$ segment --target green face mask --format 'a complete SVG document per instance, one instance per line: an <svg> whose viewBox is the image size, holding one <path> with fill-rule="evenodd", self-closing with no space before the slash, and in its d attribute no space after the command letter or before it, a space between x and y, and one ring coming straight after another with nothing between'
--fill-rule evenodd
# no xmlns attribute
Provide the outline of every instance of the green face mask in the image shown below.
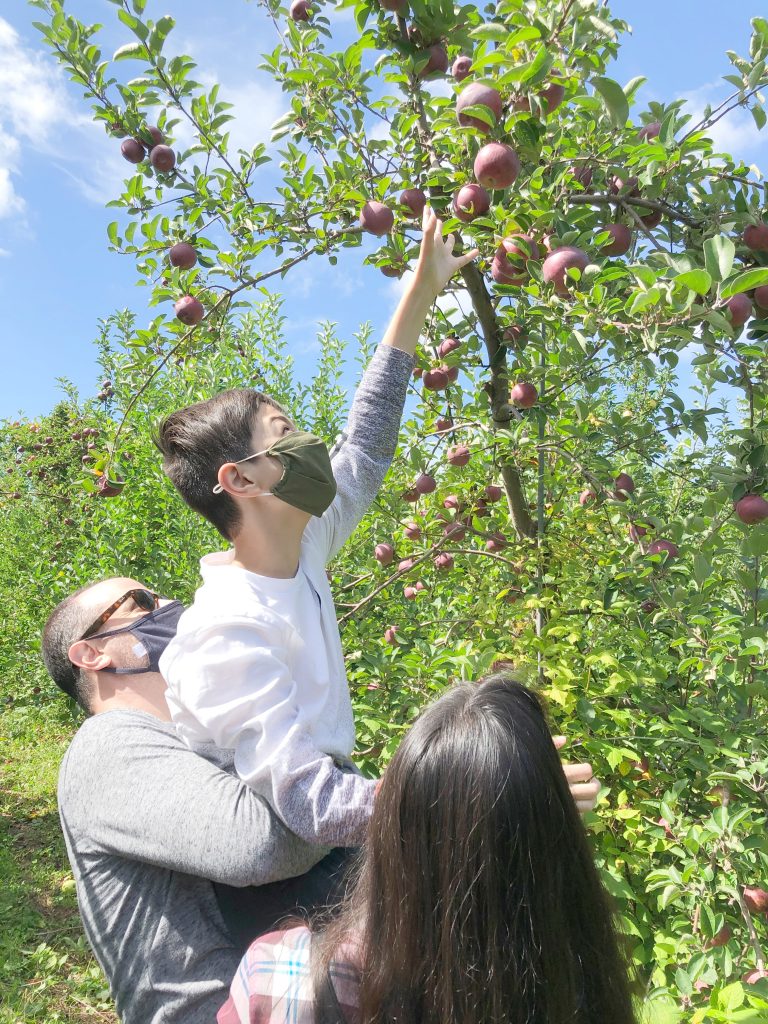
<svg viewBox="0 0 768 1024"><path fill-rule="evenodd" d="M244 462L262 455L270 455L279 459L283 467L283 473L279 481L268 491L259 493L253 497L274 495L288 504L314 516L321 517L333 501L337 488L331 465L328 448L320 437L305 431L295 430L281 438L268 448L237 461ZM213 489L213 493L221 493L224 488L218 483Z"/></svg>

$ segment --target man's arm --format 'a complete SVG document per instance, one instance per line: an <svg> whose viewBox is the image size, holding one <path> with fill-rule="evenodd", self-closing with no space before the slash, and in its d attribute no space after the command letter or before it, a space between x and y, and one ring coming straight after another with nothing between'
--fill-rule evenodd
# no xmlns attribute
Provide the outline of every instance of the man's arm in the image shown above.
<svg viewBox="0 0 768 1024"><path fill-rule="evenodd" d="M260 885L305 873L329 851L323 847L304 843L281 823L263 798L251 791L241 780L189 749L177 735L174 726L146 713L126 710L95 715L82 726L63 763L59 781L59 806L63 821L85 849L108 853L235 886Z"/></svg>
<svg viewBox="0 0 768 1024"><path fill-rule="evenodd" d="M421 249L414 275L399 303L380 345L376 349L355 394L346 427L330 452L337 485L337 496L322 518L311 520L304 536L320 548L326 563L337 553L357 526L378 492L394 455L408 385L413 367L415 350L430 309L452 276L478 254L478 249L459 257L452 256L454 236L442 239L442 223L428 205L424 211Z"/></svg>

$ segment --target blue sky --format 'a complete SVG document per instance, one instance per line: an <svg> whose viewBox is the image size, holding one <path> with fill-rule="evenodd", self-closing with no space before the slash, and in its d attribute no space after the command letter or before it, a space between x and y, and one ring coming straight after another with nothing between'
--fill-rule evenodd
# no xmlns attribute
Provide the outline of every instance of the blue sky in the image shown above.
<svg viewBox="0 0 768 1024"><path fill-rule="evenodd" d="M61 394L56 378L64 376L74 381L84 395L92 393L98 376L93 343L99 318L126 306L148 320L144 291L135 287L132 259L107 253L106 226L116 216L104 204L115 193L126 168L115 143L89 121L87 107L45 51L31 22L40 14L21 0L3 0L0 13L0 348L4 369L0 377L0 418L47 412ZM753 2L675 2L613 0L612 13L630 22L634 32L624 37L620 57L609 73L622 83L639 74L648 77L632 113L636 119L650 100L670 101L685 95L694 113L726 96L729 87L719 79L731 69L724 50L748 53L749 18L757 12ZM146 16L173 15L178 23L168 45L176 52L189 52L199 65L198 79L221 82L221 97L236 103L236 137L250 144L269 138L269 126L286 109L286 100L268 76L256 70L260 52L275 45L277 39L256 4L235 0L214 4L200 0L148 0ZM369 319L380 336L397 302L399 283L384 278L377 269L362 266L360 248L342 257L337 268L317 264L291 279L286 334L302 372L311 374L317 321L336 320L340 336L349 340L360 324ZM748 112L737 111L715 127L718 146L758 166L764 176L768 167L768 132L758 133ZM102 47L106 54L128 39L108 0L68 0L67 8L82 20L106 24Z"/></svg>

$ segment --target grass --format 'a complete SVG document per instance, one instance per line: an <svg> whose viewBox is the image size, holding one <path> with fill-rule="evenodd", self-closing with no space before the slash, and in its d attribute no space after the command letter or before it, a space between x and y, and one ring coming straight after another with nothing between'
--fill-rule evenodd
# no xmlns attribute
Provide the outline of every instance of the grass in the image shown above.
<svg viewBox="0 0 768 1024"><path fill-rule="evenodd" d="M103 974L86 941L80 921L72 878L59 825L56 797L58 767L71 737L71 730L58 721L48 721L42 713L26 709L25 713L9 712L0 717L0 953L0 1024L87 1024L117 1024Z"/></svg>

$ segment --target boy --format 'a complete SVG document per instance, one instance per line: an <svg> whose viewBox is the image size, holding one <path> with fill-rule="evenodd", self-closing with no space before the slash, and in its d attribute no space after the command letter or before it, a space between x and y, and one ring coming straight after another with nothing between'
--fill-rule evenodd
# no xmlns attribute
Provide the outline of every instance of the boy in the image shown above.
<svg viewBox="0 0 768 1024"><path fill-rule="evenodd" d="M201 559L202 584L191 607L181 617L177 633L159 662L168 686L167 701L180 734L190 744L210 742L235 751L235 767L241 779L267 799L288 827L305 840L327 846L360 844L373 802L375 782L359 775L348 758L354 746L354 724L338 630L325 565L342 547L376 495L394 454L416 343L432 304L453 275L479 252L453 257L453 235L443 241L441 221L425 207L421 248L415 274L357 390L346 429L330 454L320 439L297 429L278 403L257 392L235 389L174 413L161 426L157 443L164 456L163 467L186 502L210 520L234 548Z"/></svg>

